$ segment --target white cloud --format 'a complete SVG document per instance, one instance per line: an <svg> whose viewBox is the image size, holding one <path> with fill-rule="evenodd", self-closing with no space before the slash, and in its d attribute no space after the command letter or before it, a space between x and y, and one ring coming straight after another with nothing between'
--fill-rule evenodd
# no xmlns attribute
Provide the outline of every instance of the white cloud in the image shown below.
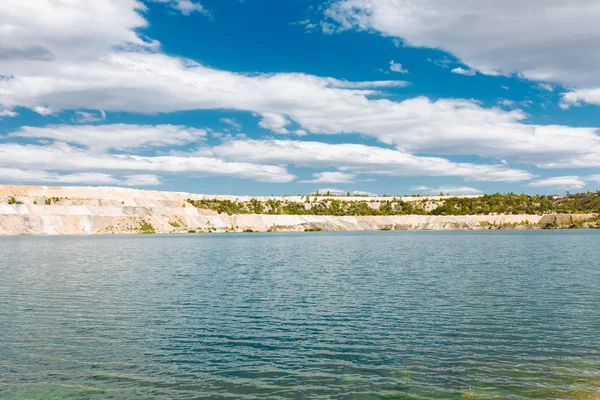
<svg viewBox="0 0 600 400"><path fill-rule="evenodd" d="M45 170L29 169L5 168L0 168L0 180L8 182L14 182L23 183L27 182L36 183L71 184L113 185L134 186L151 186L160 185L161 182L156 175L130 175L119 178L109 174L103 173L86 172L82 173L72 173L62 174Z"/></svg>
<svg viewBox="0 0 600 400"><path fill-rule="evenodd" d="M325 195L328 194L334 196L346 196L349 192L351 195L364 196L370 196L372 197L377 196L376 194L364 191L352 191L350 192L339 189L333 188L322 188L309 193L312 194L316 194L317 192L321 195Z"/></svg>
<svg viewBox="0 0 600 400"><path fill-rule="evenodd" d="M596 0L580 0L576 2L565 2L561 0L499 1L495 0L461 0L450 2L443 0L338 0L331 4L325 12L326 17L338 24L338 29L376 30L384 35L401 38L408 46L438 48L454 54L465 64L484 74L493 75L520 73L527 78L540 81L553 81L573 85L600 85L600 68L597 44L600 39L600 11Z"/></svg>
<svg viewBox="0 0 600 400"><path fill-rule="evenodd" d="M52 109L48 107L37 106L32 109L35 111L35 112L43 116L47 116L52 114L53 113Z"/></svg>
<svg viewBox="0 0 600 400"><path fill-rule="evenodd" d="M469 180L484 181L504 181L513 182L531 179L532 175L526 171L509 168L503 165L484 165L468 163L455 163L439 157L420 157L401 151L357 144L330 144L318 142L283 140L231 140L207 150L212 155L225 160L232 160L264 164L292 164L297 166L315 168L336 168L347 174L362 174L400 176L459 176Z"/></svg>
<svg viewBox="0 0 600 400"><path fill-rule="evenodd" d="M585 181L594 185L596 190L600 190L600 174L595 174L597 175L589 175L584 177L584 179Z"/></svg>
<svg viewBox="0 0 600 400"><path fill-rule="evenodd" d="M461 67L458 67L451 70L451 73L468 76L474 76L476 75L476 71L472 69L465 69Z"/></svg>
<svg viewBox="0 0 600 400"><path fill-rule="evenodd" d="M0 110L0 118L5 117L15 117L19 114L11 110Z"/></svg>
<svg viewBox="0 0 600 400"><path fill-rule="evenodd" d="M53 183L74 183L97 184L118 184L119 180L108 174L100 173L83 173L61 174L42 170L30 169L26 170L13 168L0 168L0 179L4 181L15 182L31 182L40 183L44 182Z"/></svg>
<svg viewBox="0 0 600 400"><path fill-rule="evenodd" d="M173 6L175 8L185 15L189 15L194 12L205 13L206 11L200 3L194 2L190 0L176 0Z"/></svg>
<svg viewBox="0 0 600 400"><path fill-rule="evenodd" d="M190 0L149 0L151 1L161 3L165 3L174 9L179 11L184 15L188 16L195 12L202 13L207 13L203 6L198 2Z"/></svg>
<svg viewBox="0 0 600 400"><path fill-rule="evenodd" d="M485 165L469 163L455 163L439 157L421 157L397 150L356 144L330 144L318 142L283 140L251 140L242 138L228 139L221 144L213 147L203 145L198 150L172 151L167 155L142 156L123 152L144 148L181 145L201 141L207 133L203 130L170 125L146 126L139 125L112 124L95 126L87 125L64 125L40 127L24 127L8 136L8 140L24 137L54 142L38 144L0 143L0 167L29 170L60 171L112 174L116 173L136 176L133 184L140 186L143 180L149 184L158 184L157 180L147 177L148 174L181 174L187 176L229 176L268 182L288 182L295 179L283 165L314 168L336 168L338 171L316 172L312 183L349 183L355 181L355 175L422 176L458 176L467 180L516 182L529 179L533 176L527 171L511 168L505 165ZM126 179L122 184L130 184Z"/></svg>
<svg viewBox="0 0 600 400"><path fill-rule="evenodd" d="M116 150L133 149L144 147L162 147L184 145L190 143L194 143L204 140L207 130L174 125L155 125L109 124L107 125L52 125L41 127L24 126L17 131L10 133L8 137L22 137L42 139L50 139L84 146L96 150L118 149Z"/></svg>
<svg viewBox="0 0 600 400"><path fill-rule="evenodd" d="M307 32L311 32L313 29L317 27L317 24L313 23L311 23L311 21L307 19L296 22L293 22L289 24L292 25L299 25L304 26L304 28Z"/></svg>
<svg viewBox="0 0 600 400"><path fill-rule="evenodd" d="M9 75L19 72L17 66L26 69L32 64L59 60L66 61L96 59L99 54L106 54L115 46L131 45L136 46L147 46L152 43L141 39L135 30L147 26L147 22L140 13L147 8L138 0L105 0L83 1L70 0L66 1L44 0L3 0L2 5L3 11L0 15L0 30L2 38L0 45L0 75Z"/></svg>
<svg viewBox="0 0 600 400"><path fill-rule="evenodd" d="M242 125L232 118L222 118L221 117L220 122L226 124L230 126L236 130L240 130L242 127Z"/></svg>
<svg viewBox="0 0 600 400"><path fill-rule="evenodd" d="M268 182L290 182L296 177L288 173L286 169L280 166L264 165L240 162L228 162L212 157L204 157L186 153L164 156L144 156L125 154L101 153L91 150L76 148L64 143L57 142L49 145L26 145L14 143L8 143L0 144L0 167L7 168L31 169L55 171L70 171L104 173L126 173L135 175L144 174L175 174L193 177L204 176L211 177L226 176Z"/></svg>
<svg viewBox="0 0 600 400"><path fill-rule="evenodd" d="M389 64L390 64L390 70L394 72L401 73L405 74L409 72L408 70L403 68L402 64L398 63L395 63L394 60L391 60Z"/></svg>
<svg viewBox="0 0 600 400"><path fill-rule="evenodd" d="M162 183L159 178L155 175L145 174L140 174L136 175L128 175L124 177L126 179L121 183L126 186L154 186L159 185Z"/></svg>
<svg viewBox="0 0 600 400"><path fill-rule="evenodd" d="M75 113L75 117L72 122L81 123L85 123L98 122L104 120L106 117L104 111L100 111L99 114L88 112L80 111L76 111Z"/></svg>
<svg viewBox="0 0 600 400"><path fill-rule="evenodd" d="M402 39L403 43L408 46L441 49L453 54L470 69L455 68L452 72L459 73L474 71L493 76L517 74L531 80L542 82L541 89L549 90L553 87L543 82L555 82L576 90L564 97L562 108L587 103L600 105L600 61L597 44L600 40L600 9L596 0L580 0L576 2L565 2L561 0L531 0L526 2L487 0L462 0L451 2L443 0L335 0L325 11L328 32L352 29L376 31L384 35Z"/></svg>
<svg viewBox="0 0 600 400"><path fill-rule="evenodd" d="M512 100L507 99L503 99L498 102L498 103L503 106L506 107L513 107L515 104L516 103Z"/></svg>
<svg viewBox="0 0 600 400"><path fill-rule="evenodd" d="M322 173L317 173L313 175L314 179L310 180L302 181L302 183L350 183L354 182L355 175L347 173L339 172L320 172Z"/></svg>
<svg viewBox="0 0 600 400"><path fill-rule="evenodd" d="M554 89L553 86L547 83L539 83L538 86L539 89L542 90L551 92L555 90Z"/></svg>
<svg viewBox="0 0 600 400"><path fill-rule="evenodd" d="M375 81L353 82L341 80L330 78L317 78L320 79L324 79L325 85L335 88L346 89L372 89L376 88L399 87L405 87L410 85L410 83L406 81L393 80ZM376 94L376 92L368 91L364 91L362 92L356 91L356 93L362 93L366 95L372 94Z"/></svg>
<svg viewBox="0 0 600 400"><path fill-rule="evenodd" d="M600 86L599 88L587 89L580 89L571 91L563 94L560 105L564 109L568 108L571 106L580 106L586 103L596 105L600 105Z"/></svg>
<svg viewBox="0 0 600 400"><path fill-rule="evenodd" d="M534 187L549 187L565 189L580 189L586 186L586 182L579 176L561 176L557 177L554 177L542 179L529 183L529 186Z"/></svg>
<svg viewBox="0 0 600 400"><path fill-rule="evenodd" d="M260 126L278 133L291 132L325 134L358 133L375 138L404 152L479 156L533 164L544 167L565 166L597 165L600 154L600 143L597 129L525 124L527 116L522 111L483 107L475 101L452 99L429 100L426 96L396 102L384 98L381 90L406 86L405 81L349 82L337 79L294 73L266 74L243 74L209 68L192 61L149 51L158 49L158 43L142 39L135 31L148 25L140 13L145 7L135 0L61 3L59 8L51 0L33 0L40 10L53 9L49 13L39 12L31 19L30 3L8 0L11 12L0 15L0 28L12 32L3 37L3 46L32 46L37 43L49 49L54 57L45 59L16 57L0 59L0 74L10 78L0 80L0 106L9 110L19 106L48 109L57 113L63 110L96 110L155 113L202 109L228 109L252 112L261 117ZM436 2L431 0L424 7Z"/></svg>
<svg viewBox="0 0 600 400"><path fill-rule="evenodd" d="M33 107L40 103L49 104L54 110L80 108L152 113L196 109L234 109L254 112L262 116L261 127L280 133L287 133L291 121L300 125L301 129L315 133L332 134L359 132L411 151L448 154L476 154L485 157L499 157L526 162L535 162L577 157L585 154L598 153L600 146L596 129L529 125L519 122L527 117L519 110L487 109L472 101L449 99L434 101L421 97L396 102L385 99L371 99L370 95L378 93L367 87L389 87L397 82L354 83L300 74L246 75L211 69L191 62L158 54L140 53L115 53L93 65L70 66L68 71L62 71L60 65L54 78L48 68L44 70L46 85L39 86L37 78L20 76L0 82L0 90L10 94L0 99L9 108L19 105Z"/></svg>
<svg viewBox="0 0 600 400"><path fill-rule="evenodd" d="M280 114L271 112L262 113L262 119L259 123L259 126L265 129L271 130L277 133L285 134L290 132L286 127L290 122L286 117Z"/></svg>
<svg viewBox="0 0 600 400"><path fill-rule="evenodd" d="M410 188L411 191L420 192L418 193L435 194L443 193L446 195L477 195L484 193L480 190L472 187L464 186L439 186L435 187L425 186L415 186Z"/></svg>

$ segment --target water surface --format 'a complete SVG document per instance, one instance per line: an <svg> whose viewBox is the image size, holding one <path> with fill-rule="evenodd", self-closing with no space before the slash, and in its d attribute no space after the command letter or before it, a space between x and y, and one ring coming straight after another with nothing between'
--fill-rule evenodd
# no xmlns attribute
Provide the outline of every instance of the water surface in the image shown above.
<svg viewBox="0 0 600 400"><path fill-rule="evenodd" d="M167 236L29 237L0 238L0 399L81 399L415 399L419 398L522 399L600 399L600 231L563 231L513 232L400 232L265 234L259 233Z"/></svg>

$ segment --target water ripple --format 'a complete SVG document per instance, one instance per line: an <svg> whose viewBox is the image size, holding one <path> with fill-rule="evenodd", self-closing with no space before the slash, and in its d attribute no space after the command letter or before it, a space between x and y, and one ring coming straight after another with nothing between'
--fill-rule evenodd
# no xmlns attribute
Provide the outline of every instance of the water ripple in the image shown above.
<svg viewBox="0 0 600 400"><path fill-rule="evenodd" d="M561 231L557 232L389 232L105 237L0 238L0 398L151 399L455 399L600 399L600 231Z"/></svg>

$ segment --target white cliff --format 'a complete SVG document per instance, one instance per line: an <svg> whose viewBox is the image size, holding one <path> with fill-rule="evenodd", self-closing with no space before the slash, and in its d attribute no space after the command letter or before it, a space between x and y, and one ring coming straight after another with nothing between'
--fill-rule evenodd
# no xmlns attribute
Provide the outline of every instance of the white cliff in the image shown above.
<svg viewBox="0 0 600 400"><path fill-rule="evenodd" d="M339 216L251 214L229 215L197 208L188 203L187 199L198 200L204 198L248 201L251 197L203 195L177 192L167 192L105 187L59 187L0 185L0 235L69 235L92 234L167 233L178 233L218 231L275 231L334 230L416 230L530 228L534 229L546 222L556 221L565 223L574 220L585 220L595 215L484 215L450 216L410 215L392 216ZM343 197L344 201L366 200L376 202L390 198ZM302 197L253 197L260 200L281 199L302 202ZM423 201L422 197L403 197L403 201ZM442 199L436 195L427 199L435 202Z"/></svg>

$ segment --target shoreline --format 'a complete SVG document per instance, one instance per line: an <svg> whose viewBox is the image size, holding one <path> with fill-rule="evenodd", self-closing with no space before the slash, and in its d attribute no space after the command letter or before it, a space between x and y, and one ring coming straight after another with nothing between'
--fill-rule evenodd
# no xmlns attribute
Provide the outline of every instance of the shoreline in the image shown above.
<svg viewBox="0 0 600 400"><path fill-rule="evenodd" d="M421 211L430 211L458 197L383 197L375 198L313 197L306 196L299 202L300 197L267 197L263 204L262 197L237 197L233 202L230 195L224 198L208 195L115 188L26 186L0 185L0 236L27 235L78 235L119 234L186 234L220 232L299 232L310 231L463 230L524 230L590 228L600 227L599 213L506 214L435 215L430 214L378 215L326 215L310 214L312 208L340 204L344 207L354 207L358 205L371 212L378 212L392 202L408 207L419 206ZM288 207L265 213L253 213L247 207L254 201L260 210L271 204ZM290 209L297 209L304 214L289 214ZM234 213L239 209L244 213Z"/></svg>
<svg viewBox="0 0 600 400"><path fill-rule="evenodd" d="M457 233L471 233L488 232L491 234L495 232L553 232L561 231L586 232L600 231L600 228L556 228L554 229L425 229L403 230L359 230L329 231L325 230L319 231L255 231L251 232L235 231L229 231L197 232L193 233L181 232L163 233L159 232L151 234L135 232L121 233L94 233L54 234L50 235L44 234L0 234L0 239L5 238L85 238L96 237L101 238L132 237L193 237L198 236L202 237L219 236L234 236L238 235L243 236L252 236L258 234L296 234L301 235L309 233L323 234L366 233L390 233L394 232L403 233L446 233L450 232Z"/></svg>

